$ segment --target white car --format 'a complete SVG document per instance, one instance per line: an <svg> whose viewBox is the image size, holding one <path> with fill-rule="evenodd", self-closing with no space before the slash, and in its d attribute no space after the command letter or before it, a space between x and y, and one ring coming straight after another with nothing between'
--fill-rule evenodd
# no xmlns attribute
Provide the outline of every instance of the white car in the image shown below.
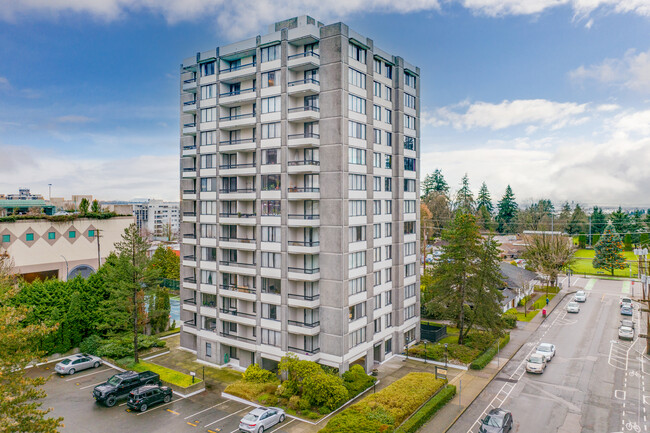
<svg viewBox="0 0 650 433"><path fill-rule="evenodd" d="M239 431L254 433L261 433L279 423L283 422L285 418L285 414L282 409L274 407L260 407L251 411L242 418L239 425Z"/></svg>
<svg viewBox="0 0 650 433"><path fill-rule="evenodd" d="M580 307L578 303L572 301L567 304L566 309L568 313L579 313L580 309Z"/></svg>
<svg viewBox="0 0 650 433"><path fill-rule="evenodd" d="M628 297L621 297L620 306L621 307L626 306L630 306L628 307L633 308L633 306L632 299Z"/></svg>
<svg viewBox="0 0 650 433"><path fill-rule="evenodd" d="M556 353L556 348L553 344L547 343L541 343L537 348L535 353L544 356L545 360L549 363L555 355Z"/></svg>
<svg viewBox="0 0 650 433"><path fill-rule="evenodd" d="M581 291L577 291L574 297L574 301L577 302L585 302L586 300L586 295L585 291L579 290Z"/></svg>
<svg viewBox="0 0 650 433"><path fill-rule="evenodd" d="M620 326L619 329L618 336L619 334L619 339L632 340L634 339L634 329L630 327L626 326Z"/></svg>
<svg viewBox="0 0 650 433"><path fill-rule="evenodd" d="M546 360L545 356L537 353L533 353L527 361L526 367L526 371L531 373L535 373L542 374L546 367Z"/></svg>

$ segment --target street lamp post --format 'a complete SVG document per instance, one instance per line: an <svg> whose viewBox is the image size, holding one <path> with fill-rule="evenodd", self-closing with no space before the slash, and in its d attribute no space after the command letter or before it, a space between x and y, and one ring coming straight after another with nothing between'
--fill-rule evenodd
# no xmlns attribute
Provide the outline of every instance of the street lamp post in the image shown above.
<svg viewBox="0 0 650 433"><path fill-rule="evenodd" d="M67 259L62 255L60 255L64 260L66 264L66 276L65 280L67 283L68 279L69 273L69 268Z"/></svg>
<svg viewBox="0 0 650 433"><path fill-rule="evenodd" d="M447 368L448 358L448 343L445 343L444 348L445 346L445 368Z"/></svg>
<svg viewBox="0 0 650 433"><path fill-rule="evenodd" d="M427 353L426 349L427 345L427 341L425 339L424 342L424 361L426 365L427 361Z"/></svg>

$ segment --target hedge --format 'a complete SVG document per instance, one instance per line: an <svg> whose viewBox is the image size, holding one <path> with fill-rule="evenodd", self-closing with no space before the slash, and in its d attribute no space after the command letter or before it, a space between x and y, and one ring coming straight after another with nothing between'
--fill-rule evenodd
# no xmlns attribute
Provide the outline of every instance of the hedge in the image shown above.
<svg viewBox="0 0 650 433"><path fill-rule="evenodd" d="M444 386L445 381L441 379L436 379L434 374L428 373L414 372L407 375L391 384L379 392L372 394L333 417L319 433L374 433L379 432L390 433L440 389Z"/></svg>
<svg viewBox="0 0 650 433"><path fill-rule="evenodd" d="M493 358L497 353L497 349L495 346L491 346L481 355L477 358L471 363L470 368L476 370L480 370L484 368ZM510 338L510 334L508 332L502 339L501 337L498 347L499 351L509 342Z"/></svg>
<svg viewBox="0 0 650 433"><path fill-rule="evenodd" d="M401 426L396 431L396 433L414 433L434 416L436 412L440 409L456 395L456 387L453 385L448 385L432 398L419 410Z"/></svg>

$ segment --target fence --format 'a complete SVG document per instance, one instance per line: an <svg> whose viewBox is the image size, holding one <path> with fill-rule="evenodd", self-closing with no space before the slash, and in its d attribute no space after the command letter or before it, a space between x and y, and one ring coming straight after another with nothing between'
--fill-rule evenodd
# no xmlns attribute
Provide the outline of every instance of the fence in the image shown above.
<svg viewBox="0 0 650 433"><path fill-rule="evenodd" d="M447 329L446 325L442 325L426 323L420 323L421 333L421 340L427 340L434 343L444 338L447 334L446 329Z"/></svg>

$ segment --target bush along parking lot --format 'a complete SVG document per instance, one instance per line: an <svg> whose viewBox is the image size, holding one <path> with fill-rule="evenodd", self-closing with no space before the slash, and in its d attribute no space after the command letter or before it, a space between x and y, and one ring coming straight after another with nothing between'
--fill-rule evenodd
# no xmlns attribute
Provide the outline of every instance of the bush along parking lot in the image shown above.
<svg viewBox="0 0 650 433"><path fill-rule="evenodd" d="M374 433L378 432L391 433L405 420L445 385L445 381L441 379L436 379L433 373L411 373L396 381L377 393L372 394L334 416L319 433Z"/></svg>
<svg viewBox="0 0 650 433"><path fill-rule="evenodd" d="M375 383L375 378L366 374L362 366L354 365L340 377L335 371L311 361L301 360L294 354L290 354L282 358L278 367L280 376L287 379L281 381L275 373L261 368L256 364L249 365L240 381L230 384L223 392L267 406L282 407L288 414L304 417L308 419L318 419L341 406Z"/></svg>
<svg viewBox="0 0 650 433"><path fill-rule="evenodd" d="M459 332L458 328L448 326L447 329L448 336L435 343L426 343L426 352L424 343L420 343L408 349L408 356L416 357L424 359L426 354L426 359L441 362L449 361L454 363L469 364L477 358L483 352L495 342L496 337L489 333L480 331L471 331L465 338L465 343L462 345L458 344L458 338ZM445 344L447 344L447 348L445 351Z"/></svg>
<svg viewBox="0 0 650 433"><path fill-rule="evenodd" d="M510 340L510 335L508 332L504 337L500 338L498 345L494 344L487 349L477 358L470 364L470 368L476 370L480 370L484 368L493 358Z"/></svg>

